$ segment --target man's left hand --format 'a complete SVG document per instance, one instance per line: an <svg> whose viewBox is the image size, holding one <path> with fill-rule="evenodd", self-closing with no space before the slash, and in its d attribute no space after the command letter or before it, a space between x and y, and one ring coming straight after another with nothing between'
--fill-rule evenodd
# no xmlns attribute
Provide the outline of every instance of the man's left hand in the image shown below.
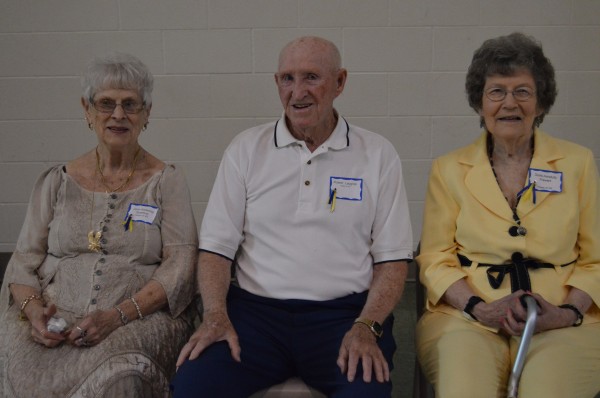
<svg viewBox="0 0 600 398"><path fill-rule="evenodd" d="M342 372L346 374L349 382L354 381L359 361L362 363L363 371L363 380L366 382L371 382L374 371L375 377L378 382L385 382L389 381L390 374L388 364L382 352L377 344L376 336L364 325L360 324L355 324L345 335L340 348L337 364Z"/></svg>

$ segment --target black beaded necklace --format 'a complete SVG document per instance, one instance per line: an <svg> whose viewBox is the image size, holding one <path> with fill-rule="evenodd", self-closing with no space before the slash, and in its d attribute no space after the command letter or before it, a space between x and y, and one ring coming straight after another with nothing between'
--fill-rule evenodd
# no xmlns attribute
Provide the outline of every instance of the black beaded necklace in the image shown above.
<svg viewBox="0 0 600 398"><path fill-rule="evenodd" d="M520 201L522 195L519 193L514 207L510 206L510 203L507 197L505 197L513 214L513 219L517 226L511 226L508 231L509 235L514 237L519 236L525 236L527 233L527 229L521 225L521 220L517 213L517 208ZM492 135L488 133L486 144L487 147L488 157L494 176L499 187L500 187L500 183L496 172L494 166L492 154L493 154L494 144ZM530 141L531 153L530 164L533 157L534 149L534 139L533 134Z"/></svg>

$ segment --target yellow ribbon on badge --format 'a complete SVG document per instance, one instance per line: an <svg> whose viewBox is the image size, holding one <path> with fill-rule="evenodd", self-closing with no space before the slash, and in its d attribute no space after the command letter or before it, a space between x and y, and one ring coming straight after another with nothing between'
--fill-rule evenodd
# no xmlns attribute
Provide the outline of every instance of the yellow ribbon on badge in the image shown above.
<svg viewBox="0 0 600 398"><path fill-rule="evenodd" d="M133 228L132 216L130 213L128 216L122 224L123 224L125 231L127 231L131 232Z"/></svg>
<svg viewBox="0 0 600 398"><path fill-rule="evenodd" d="M337 189L333 189L333 190L330 195L330 199L329 201L330 207L330 211L331 213L334 212L336 203L337 191Z"/></svg>
<svg viewBox="0 0 600 398"><path fill-rule="evenodd" d="M523 200L528 200L531 198L534 205L536 202L535 183L535 182L531 183L525 187L516 195L519 197Z"/></svg>

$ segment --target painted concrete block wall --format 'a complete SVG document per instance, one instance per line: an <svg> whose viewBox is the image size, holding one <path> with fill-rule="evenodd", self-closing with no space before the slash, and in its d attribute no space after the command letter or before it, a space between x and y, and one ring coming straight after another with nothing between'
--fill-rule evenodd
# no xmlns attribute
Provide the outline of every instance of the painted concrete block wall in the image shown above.
<svg viewBox="0 0 600 398"><path fill-rule="evenodd" d="M393 143L402 158L415 235L418 240L429 167L433 158L473 140L479 134L478 119L466 103L463 78L473 52L485 39L518 30L534 36L542 42L557 71L559 98L542 127L552 134L586 145L600 158L600 2L594 0L316 0L72 0L0 0L0 252L13 250L22 224L31 187L39 173L49 165L70 160L94 146L96 140L86 127L81 110L79 76L86 63L94 56L114 50L134 53L149 66L156 79L150 127L141 137L142 145L160 158L180 165L186 172L197 219L200 223L222 153L232 137L245 128L276 118L282 113L273 78L279 49L292 38L307 34L324 36L339 45L344 65L349 71L348 85L335 107L353 123L383 134Z"/></svg>

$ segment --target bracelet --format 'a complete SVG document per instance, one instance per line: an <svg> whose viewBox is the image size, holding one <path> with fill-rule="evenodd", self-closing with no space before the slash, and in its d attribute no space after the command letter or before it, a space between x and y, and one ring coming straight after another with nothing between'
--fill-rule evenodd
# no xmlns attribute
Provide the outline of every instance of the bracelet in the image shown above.
<svg viewBox="0 0 600 398"><path fill-rule="evenodd" d="M132 297L134 296L130 297L131 302L133 303L136 309L138 315L138 319L142 320L144 319L144 315L143 317L140 307L134 297Z"/></svg>
<svg viewBox="0 0 600 398"><path fill-rule="evenodd" d="M577 319L576 320L572 325L573 327L577 327L581 325L583 322L584 315L580 312L578 308L573 305L569 304L564 304L557 307L561 308L568 309L572 311L576 314Z"/></svg>
<svg viewBox="0 0 600 398"><path fill-rule="evenodd" d="M128 317L125 314L118 306L114 306L115 309L119 312L120 318L121 321L123 325L126 325L129 321Z"/></svg>
<svg viewBox="0 0 600 398"><path fill-rule="evenodd" d="M19 319L23 321L28 319L24 311L25 307L33 300L37 300L43 302L41 303L45 303L42 297L36 294L33 294L23 300L20 307L20 312Z"/></svg>

